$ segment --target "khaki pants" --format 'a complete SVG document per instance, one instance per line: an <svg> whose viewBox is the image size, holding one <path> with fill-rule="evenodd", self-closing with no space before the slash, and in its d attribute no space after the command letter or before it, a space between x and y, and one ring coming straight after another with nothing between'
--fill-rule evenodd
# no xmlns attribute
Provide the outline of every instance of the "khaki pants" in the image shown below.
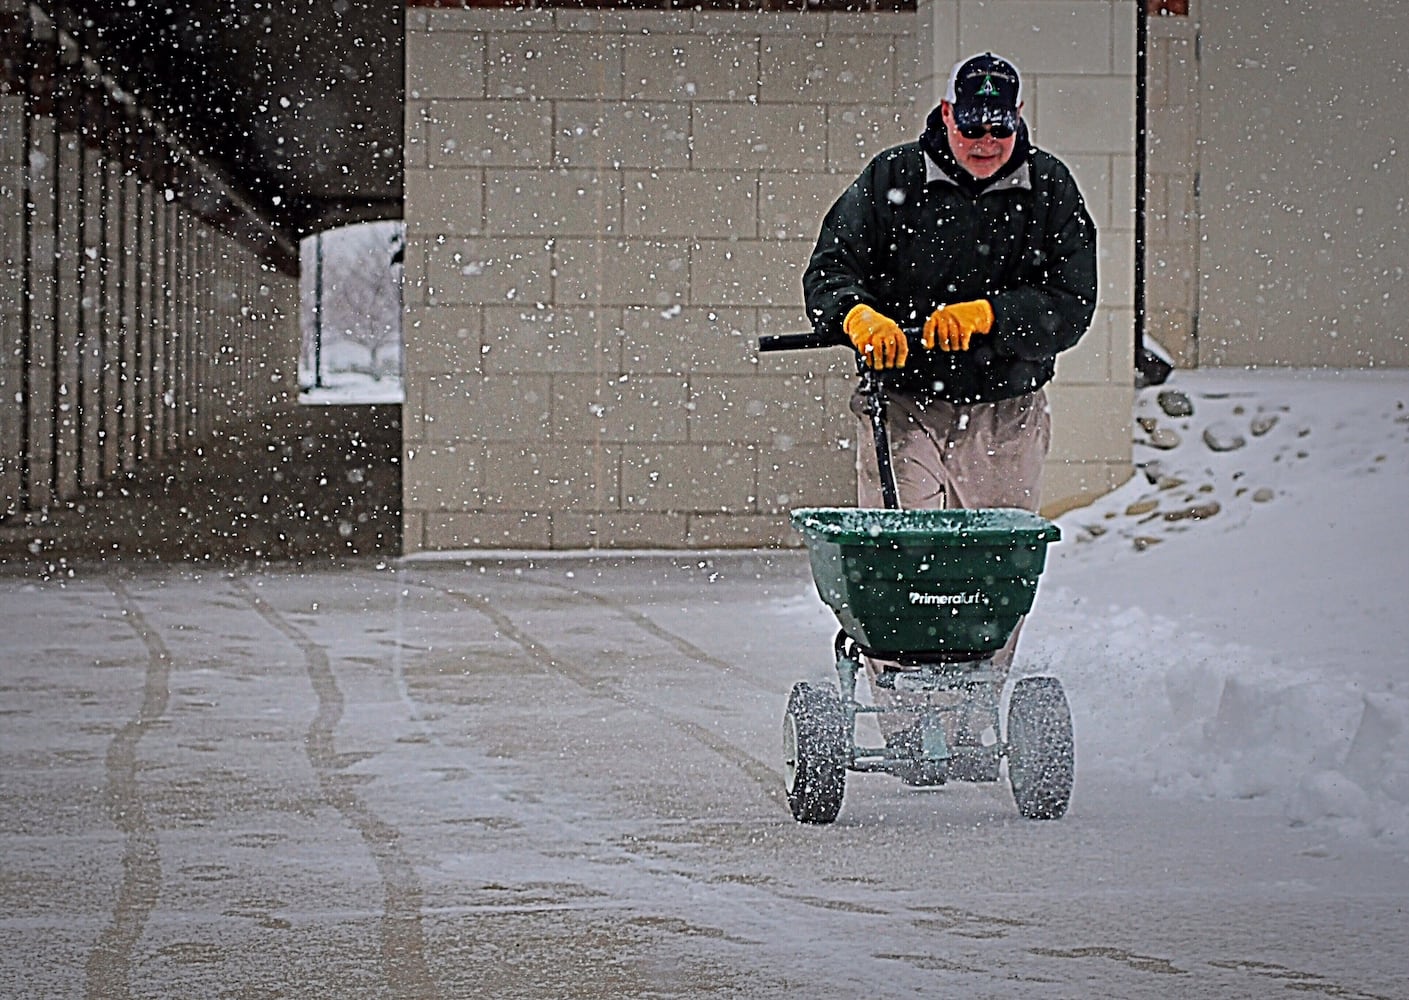
<svg viewBox="0 0 1409 1000"><path fill-rule="evenodd" d="M1050 415L1045 390L991 403L959 405L938 401L921 406L906 396L887 397L887 426L900 506L905 509L945 509L1003 507L1038 510L1042 468L1050 446ZM857 458L858 506L876 508L884 506L870 420L863 410L863 398L858 391L852 396L851 409L859 421ZM938 697L900 693L877 687L875 680L888 664L866 658L876 704L888 708L945 707ZM884 735L890 736L914 722L915 713L901 711L878 716ZM995 654L992 667L1003 678L1011 666L1021 622L1003 649ZM956 738L955 726L945 725L949 739Z"/></svg>

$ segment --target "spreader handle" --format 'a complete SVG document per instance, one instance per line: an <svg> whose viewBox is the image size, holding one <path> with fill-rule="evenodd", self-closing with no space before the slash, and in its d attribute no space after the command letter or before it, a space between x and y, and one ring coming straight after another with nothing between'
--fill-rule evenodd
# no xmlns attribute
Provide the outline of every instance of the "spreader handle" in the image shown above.
<svg viewBox="0 0 1409 1000"><path fill-rule="evenodd" d="M758 341L758 349L760 353L833 347L852 347L851 342L844 334L838 333L826 334L815 331L759 336ZM912 345L916 344L921 334L919 326L902 331Z"/></svg>
<svg viewBox="0 0 1409 1000"><path fill-rule="evenodd" d="M758 348L760 352L771 352L843 346L850 346L850 342L843 335L825 334L813 332L767 335L758 338Z"/></svg>

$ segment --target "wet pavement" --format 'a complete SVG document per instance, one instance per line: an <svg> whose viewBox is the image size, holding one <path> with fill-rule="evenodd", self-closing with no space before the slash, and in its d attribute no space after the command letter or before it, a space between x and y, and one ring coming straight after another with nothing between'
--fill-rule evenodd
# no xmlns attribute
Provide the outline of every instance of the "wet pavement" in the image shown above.
<svg viewBox="0 0 1409 1000"><path fill-rule="evenodd" d="M7 649L0 672L0 997L914 997L1404 996L1404 860L1289 827L1265 805L1163 801L1081 764L1071 813L1058 823L1020 820L1006 784L909 790L885 775L852 775L839 822L823 829L794 824L782 796L781 713L792 682L829 676L831 629L799 552L416 561L354 560L341 565L78 567L71 576L0 576L0 622Z"/></svg>

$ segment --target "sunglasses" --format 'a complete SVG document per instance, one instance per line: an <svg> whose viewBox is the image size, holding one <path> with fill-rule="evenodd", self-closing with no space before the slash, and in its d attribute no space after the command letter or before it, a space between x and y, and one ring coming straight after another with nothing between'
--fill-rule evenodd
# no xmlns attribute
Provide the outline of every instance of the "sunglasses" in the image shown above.
<svg viewBox="0 0 1409 1000"><path fill-rule="evenodd" d="M994 139L1005 140L1015 134L1015 129L1007 125L997 124L990 126L978 124L976 125L961 126L957 129L963 137L970 140L976 140L990 133Z"/></svg>

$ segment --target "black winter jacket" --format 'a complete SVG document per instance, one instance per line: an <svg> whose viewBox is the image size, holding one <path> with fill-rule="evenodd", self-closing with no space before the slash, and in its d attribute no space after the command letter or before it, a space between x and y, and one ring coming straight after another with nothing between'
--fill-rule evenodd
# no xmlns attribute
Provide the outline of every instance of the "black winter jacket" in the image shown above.
<svg viewBox="0 0 1409 1000"><path fill-rule="evenodd" d="M887 384L918 399L937 398L960 404L995 401L1034 391L1053 378L1056 354L1075 345L1091 323L1097 294L1096 231L1074 179L1060 159L1030 146L1026 163L974 195L972 183L962 188L917 141L889 149L875 157L828 212L803 280L806 306L816 332L842 337L842 321L852 307L863 302L907 328L918 328L941 305L985 298L992 304L996 319L990 335L974 337L969 351L924 350L914 336L908 362Z"/></svg>

